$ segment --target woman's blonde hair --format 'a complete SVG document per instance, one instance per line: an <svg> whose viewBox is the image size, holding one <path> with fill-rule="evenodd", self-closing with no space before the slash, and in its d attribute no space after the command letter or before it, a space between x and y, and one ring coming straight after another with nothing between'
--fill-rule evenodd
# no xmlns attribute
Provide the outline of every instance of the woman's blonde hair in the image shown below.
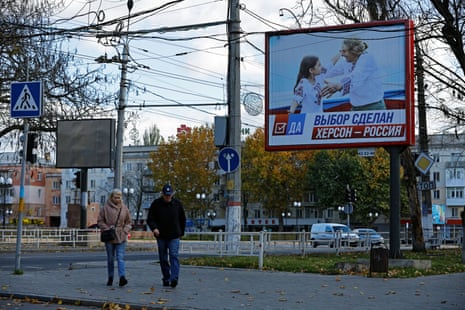
<svg viewBox="0 0 465 310"><path fill-rule="evenodd" d="M122 195L122 191L120 189L116 188L112 190L110 194L110 198L113 198L113 196L118 195Z"/></svg>

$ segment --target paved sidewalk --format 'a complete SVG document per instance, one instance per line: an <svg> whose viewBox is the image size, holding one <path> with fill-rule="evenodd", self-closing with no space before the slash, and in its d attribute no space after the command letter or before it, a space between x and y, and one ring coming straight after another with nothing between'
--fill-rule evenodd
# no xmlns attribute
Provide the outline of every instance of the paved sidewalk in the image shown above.
<svg viewBox="0 0 465 310"><path fill-rule="evenodd" d="M129 284L122 288L116 286L106 287L106 262L97 262L73 265L71 269L67 268L52 270L28 271L21 275L15 275L8 271L0 271L0 296L28 297L48 300L61 301L65 304L78 302L83 305L100 306L108 301L122 305L130 305L132 309L310 309L432 309L465 309L465 274L455 274L405 279L370 278L358 276L332 276L311 274L234 269L213 268L182 266L179 285L175 289L162 287L159 266L156 262L138 261L129 261L126 267Z"/></svg>

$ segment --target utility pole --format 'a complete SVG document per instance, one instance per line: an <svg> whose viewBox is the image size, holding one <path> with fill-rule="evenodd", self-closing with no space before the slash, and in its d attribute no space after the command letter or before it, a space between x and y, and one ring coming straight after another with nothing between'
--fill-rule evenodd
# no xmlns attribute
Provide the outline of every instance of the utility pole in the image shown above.
<svg viewBox="0 0 465 310"><path fill-rule="evenodd" d="M228 28L228 48L229 52L228 73L228 110L229 114L228 123L228 143L238 154L241 160L241 117L240 94L240 18L239 14L240 10L239 0L229 0L229 13L227 26ZM227 246L233 251L239 246L241 227L241 164L238 168L227 175L227 190L228 196L226 212L226 223L227 241Z"/></svg>
<svg viewBox="0 0 465 310"><path fill-rule="evenodd" d="M118 188L121 189L122 185L122 170L123 154L124 132L124 128L125 108L127 105L128 82L127 79L127 69L129 50L129 40L127 32L123 40L123 49L121 63L121 72L120 87L118 109L117 118L118 116L117 127L117 133L115 157L114 188ZM127 4L128 10L127 28L129 31L129 23L130 13L133 6L133 0L128 0Z"/></svg>

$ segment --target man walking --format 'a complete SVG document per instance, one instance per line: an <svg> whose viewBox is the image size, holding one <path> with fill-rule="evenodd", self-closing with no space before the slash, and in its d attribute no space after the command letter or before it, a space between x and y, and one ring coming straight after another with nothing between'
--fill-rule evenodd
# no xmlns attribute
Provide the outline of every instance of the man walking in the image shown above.
<svg viewBox="0 0 465 310"><path fill-rule="evenodd" d="M154 200L151 205L148 214L147 223L154 235L157 241L160 264L162 275L163 286L170 286L174 288L178 285L180 267L179 260L179 250L180 238L184 235L186 218L183 206L180 201L173 197L174 193L172 186L166 183L163 188L161 197Z"/></svg>

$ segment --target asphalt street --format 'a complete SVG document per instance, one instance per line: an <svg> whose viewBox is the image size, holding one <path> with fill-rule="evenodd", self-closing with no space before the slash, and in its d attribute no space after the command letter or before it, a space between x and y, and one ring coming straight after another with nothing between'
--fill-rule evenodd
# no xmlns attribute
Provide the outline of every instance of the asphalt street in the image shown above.
<svg viewBox="0 0 465 310"><path fill-rule="evenodd" d="M130 309L308 309L419 309L464 309L465 301L465 274L453 274L405 279L346 275L328 275L219 268L212 268L189 266L182 266L179 285L175 289L162 287L159 266L155 261L128 261L127 266L127 277L130 283L124 287L115 286L106 287L106 263L102 261L75 263L72 268L65 267L46 270L32 270L17 276L10 271L0 270L1 297L7 297L36 299L57 304L101 307L107 303L115 303Z"/></svg>

